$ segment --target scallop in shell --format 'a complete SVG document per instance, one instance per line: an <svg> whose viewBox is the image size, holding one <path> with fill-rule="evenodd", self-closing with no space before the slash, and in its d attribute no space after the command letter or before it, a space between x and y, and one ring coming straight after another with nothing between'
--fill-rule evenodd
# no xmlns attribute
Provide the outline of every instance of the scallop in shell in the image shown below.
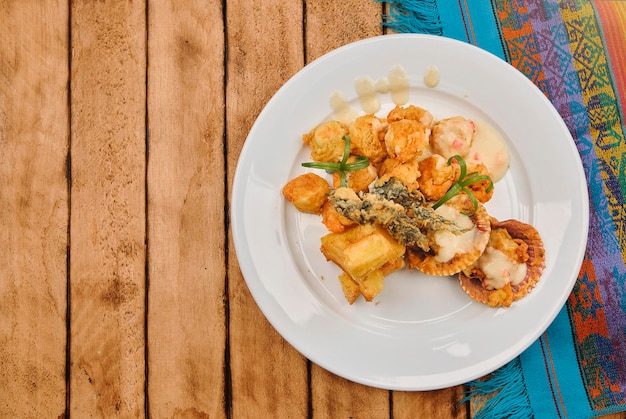
<svg viewBox="0 0 626 419"><path fill-rule="evenodd" d="M432 230L427 233L430 243L430 251L414 248L407 249L406 260L409 268L418 270L427 274L439 276L448 276L458 273L473 263L481 256L489 240L490 226L490 218L483 205L479 203L475 212L471 215L465 215L473 210L473 204L470 198L465 194L458 194L437 209L435 213L457 224L464 232L459 233L443 230Z"/></svg>
<svg viewBox="0 0 626 419"><path fill-rule="evenodd" d="M540 279L545 265L545 250L543 242L539 233L533 226L517 220L508 220L500 222L492 217L490 239L484 253L476 262L459 273L459 278L461 286L468 295L475 300L493 307L503 306L508 307L514 302L524 297L533 289Z"/></svg>

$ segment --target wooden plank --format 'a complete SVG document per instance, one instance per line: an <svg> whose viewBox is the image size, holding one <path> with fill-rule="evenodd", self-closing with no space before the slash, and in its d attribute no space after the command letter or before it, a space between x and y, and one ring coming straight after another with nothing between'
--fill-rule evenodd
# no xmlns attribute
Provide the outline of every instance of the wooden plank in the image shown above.
<svg viewBox="0 0 626 419"><path fill-rule="evenodd" d="M339 47L355 41L383 34L382 20L383 4L373 1L349 0L338 2L326 0L306 0L306 26L305 30L306 46L306 57L307 63Z"/></svg>
<svg viewBox="0 0 626 419"><path fill-rule="evenodd" d="M225 417L224 401L226 328L224 296L225 288L225 249L224 122L224 34L220 1L171 0L166 2L153 1L149 4L148 111L149 133L148 192L148 248L149 270L148 319L148 399L150 415L154 417Z"/></svg>
<svg viewBox="0 0 626 419"><path fill-rule="evenodd" d="M306 57L309 62L332 50L352 42L382 34L382 7L379 3L354 0L339 2L324 0L312 0L306 2ZM390 391L355 384L334 375L313 364L311 373L312 409L314 417L390 417Z"/></svg>
<svg viewBox="0 0 626 419"><path fill-rule="evenodd" d="M226 114L228 147L227 154L229 189L231 185L238 157L248 132L259 112L279 87L303 66L302 24L303 10L301 1L267 0L234 0L228 2L226 20L228 51L227 71ZM246 417L301 418L307 416L308 403L307 376L307 360L283 340L265 319L252 298L241 275L234 251L229 251L228 288L230 327L230 368L232 380L232 389L227 400L232 418ZM228 248L233 249L231 236Z"/></svg>
<svg viewBox="0 0 626 419"><path fill-rule="evenodd" d="M67 93L68 65L68 8L57 2L47 2L36 5L32 2L3 2L0 7L0 132L0 248L0 334L0 417L62 417L65 411L66 281L68 214L68 185L66 177L66 164L69 141Z"/></svg>
<svg viewBox="0 0 626 419"><path fill-rule="evenodd" d="M76 417L140 417L144 411L145 361L144 329L145 317L145 151L146 44L146 4L140 1L115 0L106 2L71 1L71 164L70 311L70 414Z"/></svg>
<svg viewBox="0 0 626 419"><path fill-rule="evenodd" d="M392 407L389 403L391 392L386 390L366 386L351 382L335 375L317 366L313 366L311 374L312 408L313 418L392 418Z"/></svg>
<svg viewBox="0 0 626 419"><path fill-rule="evenodd" d="M397 391L393 392L393 401L394 419L409 419L417 417L425 417L435 419L459 419L468 417L468 406L458 404L463 396L463 386L459 386L438 390L419 392L405 392Z"/></svg>

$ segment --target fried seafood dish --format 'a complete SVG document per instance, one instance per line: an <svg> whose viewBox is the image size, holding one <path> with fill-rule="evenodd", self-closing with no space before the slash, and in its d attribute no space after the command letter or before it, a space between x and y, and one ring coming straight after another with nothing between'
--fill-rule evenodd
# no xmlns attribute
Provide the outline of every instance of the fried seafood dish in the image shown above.
<svg viewBox="0 0 626 419"><path fill-rule="evenodd" d="M441 206L435 211L436 215L458 226L459 230L455 231L444 229L430 229L428 233L429 237L430 249L416 248L409 249L406 256L407 264L410 269L416 269L427 274L441 276L455 275L478 260L483 253L489 240L491 228L488 215L482 204L470 215L466 212L471 209L472 204L468 196L464 194L459 194Z"/></svg>
<svg viewBox="0 0 626 419"><path fill-rule="evenodd" d="M340 268L339 283L347 302L352 305L361 295L369 303L383 291L385 277L403 268L437 277L458 276L461 287L474 300L492 307L507 307L527 294L540 279L545 263L544 247L539 233L530 225L514 220L499 222L489 215L486 205L493 197L494 187L490 166L495 159L481 161L477 156L490 154L482 131L480 151L471 148L478 125L461 115L438 120L427 110L414 105L394 107L385 117L369 114L359 116L350 124L334 121L323 122L301 137L310 148L312 162L302 163L303 167L324 170L328 177L307 173L289 181L283 188L283 196L301 212L319 215L328 233L321 238L320 250L327 260ZM495 137L493 144L500 154L507 148ZM498 178L502 177L504 159L498 158Z"/></svg>
<svg viewBox="0 0 626 419"><path fill-rule="evenodd" d="M509 307L513 301L517 301L529 293L539 280L545 265L545 252L542 240L536 229L531 225L515 220L509 220L500 222L492 217L491 222L491 232L487 246L480 258L462 271L459 275L461 286L466 293L475 300L493 307Z"/></svg>

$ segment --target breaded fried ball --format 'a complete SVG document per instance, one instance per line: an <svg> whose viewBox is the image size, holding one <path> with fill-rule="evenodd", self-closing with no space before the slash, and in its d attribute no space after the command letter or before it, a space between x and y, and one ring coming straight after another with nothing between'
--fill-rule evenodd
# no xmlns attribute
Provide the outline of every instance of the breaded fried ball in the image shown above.
<svg viewBox="0 0 626 419"><path fill-rule="evenodd" d="M384 143L384 136L388 125L386 120L379 118L372 114L369 114L358 117L349 127L349 134L351 142L351 153L367 157L372 163L377 163L383 160L387 155Z"/></svg>
<svg viewBox="0 0 626 419"><path fill-rule="evenodd" d="M376 168L370 163L369 167L359 170L350 172L346 172L347 186L353 189L357 192L367 192L370 184L376 179L378 174ZM341 176L339 172L333 172L333 187L338 188L340 185ZM356 157L352 156L347 159L347 163L354 162L355 158Z"/></svg>
<svg viewBox="0 0 626 419"><path fill-rule="evenodd" d="M420 161L418 168L421 174L420 181L420 190L427 200L436 201L440 199L449 189L455 181L455 167L447 164L447 160L439 154L434 154Z"/></svg>
<svg viewBox="0 0 626 419"><path fill-rule="evenodd" d="M489 201L493 197L494 187L488 193L487 190L491 184L488 180L481 180L476 182L475 182L468 185L467 188L470 189L478 201L485 203ZM492 176L490 172L484 164L480 163L467 163L467 173L478 172L478 175L485 175L491 178Z"/></svg>
<svg viewBox="0 0 626 419"><path fill-rule="evenodd" d="M340 214L332 205L329 200L326 200L322 206L321 210L322 220L323 224L327 227L329 231L336 233L342 232L349 226L357 224L346 217Z"/></svg>
<svg viewBox="0 0 626 419"><path fill-rule="evenodd" d="M387 121L391 123L404 119L409 119L414 120L419 122L423 125L427 127L431 127L434 118L431 113L427 110L414 105L410 105L403 107L396 105L396 107L389 112L387 116Z"/></svg>
<svg viewBox="0 0 626 419"><path fill-rule="evenodd" d="M405 163L393 158L387 158L381 165L379 169L379 177L382 179L393 177L399 180L410 190L417 189L420 185L418 181L421 175L416 159Z"/></svg>
<svg viewBox="0 0 626 419"><path fill-rule="evenodd" d="M343 156L345 143L343 136L348 135L348 129L346 125L338 121L327 121L317 126L308 133L303 135L303 142L311 147L311 158L316 161L325 162L340 162Z"/></svg>
<svg viewBox="0 0 626 419"><path fill-rule="evenodd" d="M471 145L475 127L473 122L461 116L455 116L435 122L432 128L432 132L430 142L430 146L433 152L441 155L446 159L455 155L459 155L463 157L467 156Z"/></svg>
<svg viewBox="0 0 626 419"><path fill-rule="evenodd" d="M330 186L326 180L313 173L308 173L299 176L291 180L283 187L282 192L285 198L295 206L298 211L307 213L320 214L322 206L326 200L327 196L330 192Z"/></svg>
<svg viewBox="0 0 626 419"><path fill-rule="evenodd" d="M415 120L404 119L390 123L384 139L388 156L396 159L402 162L408 162L420 156L428 145L429 141L430 130Z"/></svg>

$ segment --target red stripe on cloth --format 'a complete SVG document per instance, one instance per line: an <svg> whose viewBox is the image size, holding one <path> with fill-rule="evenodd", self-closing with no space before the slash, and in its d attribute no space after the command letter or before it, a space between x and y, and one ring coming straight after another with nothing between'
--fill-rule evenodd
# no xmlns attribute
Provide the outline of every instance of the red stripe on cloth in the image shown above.
<svg viewBox="0 0 626 419"><path fill-rule="evenodd" d="M606 47L609 57L612 73L613 71L615 86L622 110L626 114L626 55L625 51L626 41L626 2L622 1L600 0L594 0L593 4L600 22Z"/></svg>
<svg viewBox="0 0 626 419"><path fill-rule="evenodd" d="M464 23L468 39L472 44L476 45L477 43L476 35L473 26L472 20L470 16L469 8L466 0L459 0L459 6Z"/></svg>
<svg viewBox="0 0 626 419"><path fill-rule="evenodd" d="M546 374L549 380L552 397L559 417L568 417L563 399L556 372L548 339L547 333L544 333L540 341L544 359L544 363L546 370Z"/></svg>

